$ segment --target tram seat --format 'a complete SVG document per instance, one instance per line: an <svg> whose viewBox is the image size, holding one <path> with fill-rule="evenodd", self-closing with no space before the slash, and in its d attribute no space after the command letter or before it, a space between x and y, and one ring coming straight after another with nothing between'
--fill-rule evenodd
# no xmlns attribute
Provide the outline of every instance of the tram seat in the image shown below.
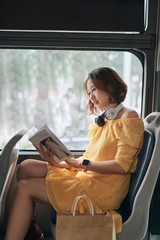
<svg viewBox="0 0 160 240"><path fill-rule="evenodd" d="M149 213L150 205L153 193L159 173L160 169L160 113L155 112L148 115L144 120L145 130L144 135L144 139L141 151L140 152L138 158L139 159L137 168L135 173L131 177L129 191L126 197L121 205L120 209L116 210L122 215L123 223L122 232L118 233L116 237L117 240L143 240L147 239L147 233L149 217Z"/></svg>
<svg viewBox="0 0 160 240"><path fill-rule="evenodd" d="M12 178L15 170L17 161L18 159L18 155L19 151L17 145L18 141L23 137L27 130L26 129L22 129L13 136L7 143L2 151L0 159L0 229L3 223L5 211L5 207L7 195Z"/></svg>

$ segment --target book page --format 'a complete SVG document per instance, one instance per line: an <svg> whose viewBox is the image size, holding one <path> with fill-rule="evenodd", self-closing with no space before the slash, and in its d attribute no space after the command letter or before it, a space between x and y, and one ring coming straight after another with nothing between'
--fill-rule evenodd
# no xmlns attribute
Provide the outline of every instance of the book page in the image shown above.
<svg viewBox="0 0 160 240"><path fill-rule="evenodd" d="M35 146L39 148L39 145L41 142L44 147L45 152L49 146L54 152L54 160L59 162L63 160L63 158L70 156L72 156L72 154L51 130L45 125L40 129L37 131L36 132L36 128L33 127L33 128L29 130L29 139Z"/></svg>

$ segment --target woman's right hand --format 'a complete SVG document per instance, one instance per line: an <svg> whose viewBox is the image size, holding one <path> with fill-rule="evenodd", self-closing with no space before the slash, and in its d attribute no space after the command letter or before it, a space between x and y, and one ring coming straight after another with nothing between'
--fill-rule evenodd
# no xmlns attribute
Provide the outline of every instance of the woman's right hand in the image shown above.
<svg viewBox="0 0 160 240"><path fill-rule="evenodd" d="M53 165L55 165L56 162L53 160L54 153L53 149L52 152L49 146L47 149L47 151L44 151L43 145L40 143L39 146L39 148L34 145L34 146L38 152L39 152L41 157L44 161L48 162Z"/></svg>
<svg viewBox="0 0 160 240"><path fill-rule="evenodd" d="M70 168L70 166L64 162L57 163L53 158L54 154L54 150L51 150L50 145L47 149L47 151L44 151L43 144L42 146L41 142L38 149L34 144L34 146L38 152L39 152L42 159L47 162L51 164L52 165L57 166L55 167L66 168Z"/></svg>

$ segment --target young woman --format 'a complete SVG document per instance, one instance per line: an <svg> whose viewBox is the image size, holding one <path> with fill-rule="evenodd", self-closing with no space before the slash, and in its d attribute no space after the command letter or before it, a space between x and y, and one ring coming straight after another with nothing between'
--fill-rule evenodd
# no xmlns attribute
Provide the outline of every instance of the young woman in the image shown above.
<svg viewBox="0 0 160 240"><path fill-rule="evenodd" d="M128 109L121 104L125 99L127 91L127 86L117 73L113 70L106 67L93 70L89 75L85 83L85 89L88 99L87 110L89 114L99 114L99 111L104 111L101 117L96 121L99 125L93 123L88 135L90 140L89 145L83 156L77 159L73 157L65 158L64 161L58 164L53 159L54 152L50 152L50 148L44 153L42 145L37 149L44 161L26 160L19 165L17 176L18 182L14 200L8 224L5 240L21 240L25 238L27 231L34 216L36 202L40 202L52 205L56 211L70 211L74 198L79 195L88 195L93 204L95 212L103 212L107 210L114 216L116 227L116 232L120 232L122 225L121 216L114 210L119 208L120 205L127 193L131 174L135 171L137 163L137 156L140 150L142 144L144 129L143 121L134 110ZM88 211L87 203L83 200L79 202L77 210L82 213ZM41 235L37 239L43 239Z"/></svg>

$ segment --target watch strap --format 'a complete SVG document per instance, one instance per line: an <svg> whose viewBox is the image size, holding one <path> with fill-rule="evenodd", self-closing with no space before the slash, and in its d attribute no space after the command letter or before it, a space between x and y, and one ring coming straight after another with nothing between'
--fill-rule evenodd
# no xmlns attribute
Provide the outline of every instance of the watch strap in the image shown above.
<svg viewBox="0 0 160 240"><path fill-rule="evenodd" d="M88 165L82 165L84 172L87 172L87 169Z"/></svg>

